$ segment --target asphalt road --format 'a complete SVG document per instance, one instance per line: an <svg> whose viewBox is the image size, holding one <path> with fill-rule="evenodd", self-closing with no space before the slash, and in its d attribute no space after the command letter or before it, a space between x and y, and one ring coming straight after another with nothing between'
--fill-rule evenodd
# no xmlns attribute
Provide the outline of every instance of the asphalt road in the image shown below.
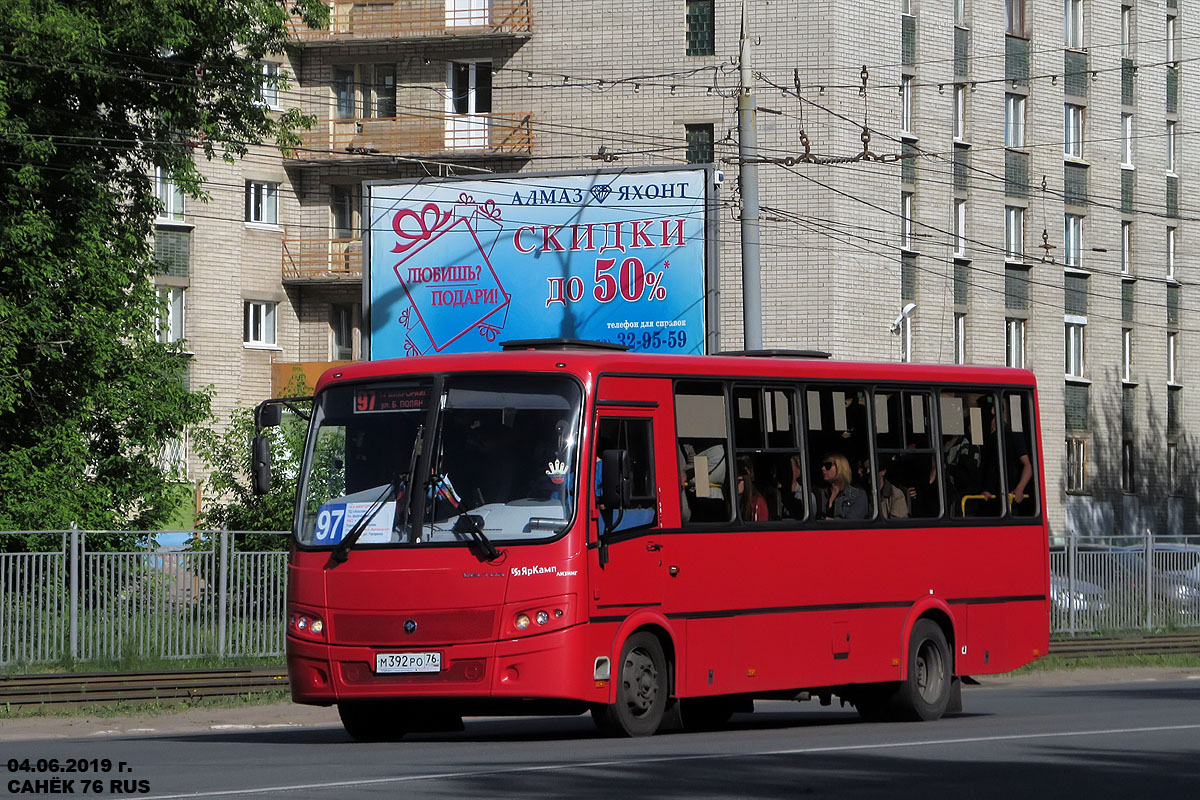
<svg viewBox="0 0 1200 800"><path fill-rule="evenodd" d="M35 796L337 798L495 797L652 798L939 798L1192 798L1200 796L1200 674L1174 674L1151 679L1081 685L1040 685L1031 681L966 688L963 712L934 723L864 724L851 709L807 703L760 702L754 715L737 715L727 730L710 733L667 733L649 739L625 740L598 738L588 717L469 720L463 733L415 736L398 743L362 745L350 742L328 711L308 710L316 715L290 721L260 706L257 721L211 725L201 731L150 719L142 731L127 727L68 737L0 728L0 767L11 759L59 759L105 759L126 765L126 772L59 774L5 771L0 797L35 795L22 789L47 789ZM23 782L57 778L74 780L71 793ZM99 777L101 791L81 782Z"/></svg>

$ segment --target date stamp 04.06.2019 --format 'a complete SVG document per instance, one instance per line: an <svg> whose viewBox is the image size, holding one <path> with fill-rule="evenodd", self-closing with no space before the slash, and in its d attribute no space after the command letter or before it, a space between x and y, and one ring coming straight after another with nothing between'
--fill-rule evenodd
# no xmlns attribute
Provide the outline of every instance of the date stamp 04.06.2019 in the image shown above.
<svg viewBox="0 0 1200 800"><path fill-rule="evenodd" d="M50 796L83 795L102 796L146 794L150 792L149 780L133 777L134 769L128 762L94 758L8 758L6 764L8 773L5 787L10 795L35 795Z"/></svg>

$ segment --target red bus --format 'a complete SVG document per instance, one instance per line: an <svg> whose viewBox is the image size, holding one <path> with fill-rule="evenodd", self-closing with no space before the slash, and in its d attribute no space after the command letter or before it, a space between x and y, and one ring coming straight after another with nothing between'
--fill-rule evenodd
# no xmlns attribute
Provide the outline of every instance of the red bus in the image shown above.
<svg viewBox="0 0 1200 800"><path fill-rule="evenodd" d="M1035 380L1028 371L999 368L834 362L808 352L682 356L631 354L613 345L550 340L512 343L501 353L421 357L336 367L316 387L299 489L287 597L287 657L293 700L337 707L348 734L359 740L391 739L412 731L458 729L463 715L591 713L601 730L626 735L651 735L667 720L689 727L719 725L760 698L843 700L867 719L931 720L961 707L959 676L1010 671L1047 653L1049 628L1048 545ZM261 425L277 423L271 400L259 408ZM270 457L255 439L259 468Z"/></svg>

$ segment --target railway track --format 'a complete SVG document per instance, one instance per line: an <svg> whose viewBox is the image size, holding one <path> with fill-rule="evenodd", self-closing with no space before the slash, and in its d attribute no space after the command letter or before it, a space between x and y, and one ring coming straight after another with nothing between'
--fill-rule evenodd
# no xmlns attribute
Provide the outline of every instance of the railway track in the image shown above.
<svg viewBox="0 0 1200 800"><path fill-rule="evenodd" d="M170 702L182 700L256 694L289 689L286 671L282 668L218 669L148 673L40 674L0 676L0 706L31 706L60 707L115 703ZM1047 657L1059 659L1097 658L1140 655L1200 654L1200 634L1175 634L1128 638L1086 638L1053 640Z"/></svg>
<svg viewBox="0 0 1200 800"><path fill-rule="evenodd" d="M157 702L254 694L289 689L286 671L282 668L220 669L142 673L40 674L0 676L0 707L42 705L48 707L57 707L99 704Z"/></svg>

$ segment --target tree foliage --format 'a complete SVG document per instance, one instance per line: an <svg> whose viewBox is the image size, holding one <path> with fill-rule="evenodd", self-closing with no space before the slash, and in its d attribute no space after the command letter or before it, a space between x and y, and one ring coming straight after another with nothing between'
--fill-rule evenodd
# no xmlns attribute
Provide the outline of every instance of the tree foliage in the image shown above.
<svg viewBox="0 0 1200 800"><path fill-rule="evenodd" d="M195 158L237 160L252 143L294 144L299 112L270 112L258 99L262 57L285 51L290 15L319 26L328 13L319 0L296 0L286 5L274 0L9 0L0 39L0 350L0 529L60 529L75 521L83 528L147 528L158 524L169 512L171 480L157 458L164 445L207 415L207 397L186 388L184 347L156 341L156 318L161 309L154 290L153 221L159 206L152 178L158 167L191 197L206 197Z"/></svg>
<svg viewBox="0 0 1200 800"><path fill-rule="evenodd" d="M251 481L251 441L254 434L253 410L249 408L235 409L223 433L208 429L197 434L196 447L210 472L204 488L205 508L201 518L202 526L209 529L225 528L234 531L282 531L291 530L301 460L308 421L292 413L285 413L281 425L263 431L271 438L272 459L271 492L260 497L253 493ZM259 547L258 538L248 544L249 549L275 549L279 544L277 536L268 540L271 544Z"/></svg>

